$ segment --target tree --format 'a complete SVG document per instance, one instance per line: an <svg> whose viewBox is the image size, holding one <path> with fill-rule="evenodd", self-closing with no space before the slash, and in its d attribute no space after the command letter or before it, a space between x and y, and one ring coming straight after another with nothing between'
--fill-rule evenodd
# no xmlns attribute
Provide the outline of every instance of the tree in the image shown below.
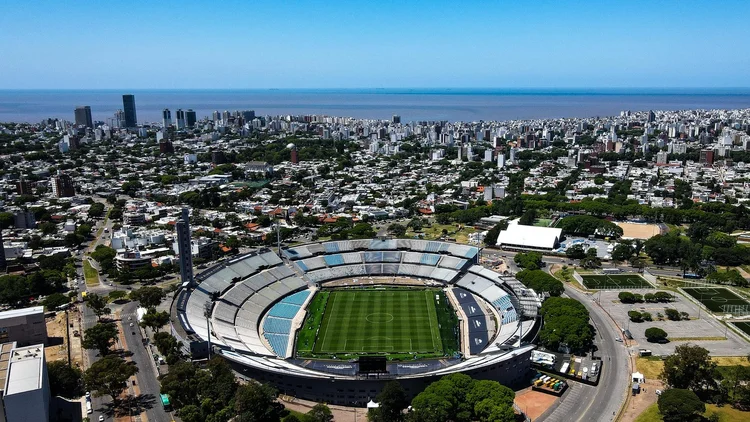
<svg viewBox="0 0 750 422"><path fill-rule="evenodd" d="M168 323L170 319L169 313L165 311L157 312L152 307L147 313L143 315L140 325L145 328L148 327L155 331L157 331L162 327Z"/></svg>
<svg viewBox="0 0 750 422"><path fill-rule="evenodd" d="M400 224L394 223L389 225L387 231L391 234L396 237L403 237L406 233L407 228Z"/></svg>
<svg viewBox="0 0 750 422"><path fill-rule="evenodd" d="M527 270L525 269L516 274L516 278L523 284L539 293L548 293L552 296L560 296L564 291L563 283L554 277L541 270Z"/></svg>
<svg viewBox="0 0 750 422"><path fill-rule="evenodd" d="M0 212L0 230L9 228L14 226L15 222L15 216L13 213L9 212Z"/></svg>
<svg viewBox="0 0 750 422"><path fill-rule="evenodd" d="M368 419L373 422L400 422L404 420L403 410L410 404L405 391L398 381L391 381L386 383L381 391L376 398L379 407L371 410L368 414Z"/></svg>
<svg viewBox="0 0 750 422"><path fill-rule="evenodd" d="M495 381L484 380L480 381L474 380L464 374L453 374L444 377L430 385L412 400L412 411L410 415L410 420L417 422L447 421L466 422L478 420L486 421L511 422L515 420L512 404L516 393Z"/></svg>
<svg viewBox="0 0 750 422"><path fill-rule="evenodd" d="M98 319L103 315L111 313L111 309L107 307L107 301L104 297L99 295L95 293L89 293L86 298L86 305L94 312Z"/></svg>
<svg viewBox="0 0 750 422"><path fill-rule="evenodd" d="M52 396L61 396L70 399L77 399L83 395L83 390L82 373L80 369L69 365L63 361L52 361L47 364L47 369Z"/></svg>
<svg viewBox="0 0 750 422"><path fill-rule="evenodd" d="M651 327L645 330L645 336L649 342L653 342L660 343L666 341L668 336L667 332L657 327Z"/></svg>
<svg viewBox="0 0 750 422"><path fill-rule="evenodd" d="M584 246L580 244L576 244L567 248L565 253L567 257L571 259L581 259L586 257L586 253L583 247Z"/></svg>
<svg viewBox="0 0 750 422"><path fill-rule="evenodd" d="M82 342L82 346L87 349L94 349L98 350L100 355L103 356L107 355L111 346L118 335L118 331L114 323L98 323L92 327L84 330L84 337Z"/></svg>
<svg viewBox="0 0 750 422"><path fill-rule="evenodd" d="M138 368L131 362L127 362L123 359L115 355L107 355L93 363L84 373L84 381L87 388L92 391L95 391L97 395L110 395L115 403L116 403L119 396L126 387L125 382L132 376L138 372Z"/></svg>
<svg viewBox="0 0 750 422"><path fill-rule="evenodd" d="M70 298L61 293L54 293L49 295L44 299L43 304L48 311L53 311L58 309L59 307L70 303Z"/></svg>
<svg viewBox="0 0 750 422"><path fill-rule="evenodd" d="M307 422L333 422L333 415L329 407L323 403L317 403L306 415Z"/></svg>
<svg viewBox="0 0 750 422"><path fill-rule="evenodd" d="M126 299L128 295L126 291L122 290L114 290L116 291L111 291L108 296L109 300L113 302L115 302L121 300Z"/></svg>
<svg viewBox="0 0 750 422"><path fill-rule="evenodd" d="M705 405L694 392L686 389L671 388L663 392L658 399L658 408L663 418L664 422L681 422L702 421L701 414L705 412Z"/></svg>
<svg viewBox="0 0 750 422"><path fill-rule="evenodd" d="M642 321L642 316L640 312L638 311L629 311L628 314L630 321L637 323L643 322Z"/></svg>
<svg viewBox="0 0 750 422"><path fill-rule="evenodd" d="M544 301L539 313L545 322L539 334L540 342L549 349L556 350L562 345L566 345L574 351L581 351L589 349L594 339L594 329L589 323L589 313L583 304L573 299L557 297L551 297Z"/></svg>
<svg viewBox="0 0 750 422"><path fill-rule="evenodd" d="M173 336L166 332L158 332L154 334L153 339L159 353L166 357L167 364L172 365L182 358L181 344Z"/></svg>
<svg viewBox="0 0 750 422"><path fill-rule="evenodd" d="M519 267L530 270L537 270L542 267L542 254L535 252L530 252L526 253L517 253L514 258L514 261Z"/></svg>
<svg viewBox="0 0 750 422"><path fill-rule="evenodd" d="M148 309L155 309L166 296L166 292L162 288L151 286L147 286L131 291L130 296L131 300L140 302L141 306Z"/></svg>
<svg viewBox="0 0 750 422"><path fill-rule="evenodd" d="M677 346L674 354L668 356L664 363L664 367L661 374L661 378L670 388L687 389L697 393L706 390L715 388L716 384L714 375L717 364L710 357L709 351L699 346L686 344Z"/></svg>
<svg viewBox="0 0 750 422"><path fill-rule="evenodd" d="M88 216L94 218L98 218L102 216L104 212L104 204L96 202L95 203L91 205L88 211Z"/></svg>
<svg viewBox="0 0 750 422"><path fill-rule="evenodd" d="M534 222L536 218L536 210L532 209L527 209L523 214L519 220L518 224L525 225L529 225L527 226L533 225Z"/></svg>
<svg viewBox="0 0 750 422"><path fill-rule="evenodd" d="M243 385L238 388L234 397L235 402L234 409L237 415L236 422L274 422L279 421L284 409L283 405L276 401L276 391L268 385L251 382Z"/></svg>
<svg viewBox="0 0 750 422"><path fill-rule="evenodd" d="M506 220L501 221L488 231L485 237L484 242L487 246L492 246L496 245L497 239L501 231L506 230L508 226L508 221Z"/></svg>
<svg viewBox="0 0 750 422"><path fill-rule="evenodd" d="M621 243L614 247L611 255L612 261L619 262L624 262L629 261L633 254L633 249L631 245L626 243Z"/></svg>

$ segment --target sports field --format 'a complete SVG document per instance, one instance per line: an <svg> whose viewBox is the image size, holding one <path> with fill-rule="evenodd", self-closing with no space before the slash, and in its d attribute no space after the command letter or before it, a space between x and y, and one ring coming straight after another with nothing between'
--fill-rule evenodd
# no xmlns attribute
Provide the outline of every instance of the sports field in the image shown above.
<svg viewBox="0 0 750 422"><path fill-rule="evenodd" d="M654 287L638 274L605 274L601 275L581 275L584 286L590 289L629 289L652 288Z"/></svg>
<svg viewBox="0 0 750 422"><path fill-rule="evenodd" d="M750 313L750 305L747 301L725 288L715 288L709 287L707 288L683 288L683 291L705 305L712 312L725 314L730 313L740 315Z"/></svg>
<svg viewBox="0 0 750 422"><path fill-rule="evenodd" d="M438 289L417 290L411 289L357 289L353 290L334 290L317 294L326 297L324 309L319 300L311 303L307 318L314 324L315 320L320 321L317 333L313 338L305 332L314 329L305 322L297 342L299 356L324 357L369 354L405 354L414 353L424 356L441 356L455 352L457 348L455 329L457 322L455 314L442 291ZM322 308L322 319L317 317Z"/></svg>

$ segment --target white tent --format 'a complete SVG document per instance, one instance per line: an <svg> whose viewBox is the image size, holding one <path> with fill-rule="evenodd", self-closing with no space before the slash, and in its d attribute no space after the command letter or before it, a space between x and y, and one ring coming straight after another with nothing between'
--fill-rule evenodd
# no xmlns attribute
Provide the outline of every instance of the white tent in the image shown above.
<svg viewBox="0 0 750 422"><path fill-rule="evenodd" d="M636 372L632 373L632 382L643 383L645 382L645 378L643 374L639 372Z"/></svg>
<svg viewBox="0 0 750 422"><path fill-rule="evenodd" d="M368 409L379 408L379 403L377 403L372 400L371 400L367 403L367 407Z"/></svg>

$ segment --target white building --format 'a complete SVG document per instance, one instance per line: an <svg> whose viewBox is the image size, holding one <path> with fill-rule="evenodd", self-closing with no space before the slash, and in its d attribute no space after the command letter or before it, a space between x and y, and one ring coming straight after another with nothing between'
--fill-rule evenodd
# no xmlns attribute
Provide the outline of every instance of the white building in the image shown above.
<svg viewBox="0 0 750 422"><path fill-rule="evenodd" d="M19 348L13 342L1 345L0 366L8 368L0 373L0 381L3 385L2 398L2 413L6 422L49 422L50 389L44 350L44 345L40 344Z"/></svg>
<svg viewBox="0 0 750 422"><path fill-rule="evenodd" d="M515 220L509 224L508 228L499 233L496 245L508 249L552 250L558 247L560 239L562 235L562 229L521 225Z"/></svg>

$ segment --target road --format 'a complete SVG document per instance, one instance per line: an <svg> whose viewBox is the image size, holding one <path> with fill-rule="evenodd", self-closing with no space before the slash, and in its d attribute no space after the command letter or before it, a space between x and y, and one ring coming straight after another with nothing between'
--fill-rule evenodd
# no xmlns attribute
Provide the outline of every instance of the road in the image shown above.
<svg viewBox="0 0 750 422"><path fill-rule="evenodd" d="M136 376L136 386L140 395L137 402L145 413L149 422L169 422L173 420L172 414L164 411L159 398L160 386L152 355L144 344L143 330L137 325L136 316L137 302L130 302L122 307L120 324L125 335L127 349L132 353L130 357L139 370ZM134 390L132 385L129 389Z"/></svg>
<svg viewBox="0 0 750 422"><path fill-rule="evenodd" d="M571 381L569 390L551 413L537 420L542 421L580 422L589 421L611 421L619 411L630 387L629 378L630 373L629 352L623 343L615 341L615 337L620 337L620 330L603 310L594 302L593 297L566 286L566 293L569 297L580 301L589 310L592 322L596 329L595 346L599 349L594 353L601 358L603 362L600 381L598 386L590 386Z"/></svg>

